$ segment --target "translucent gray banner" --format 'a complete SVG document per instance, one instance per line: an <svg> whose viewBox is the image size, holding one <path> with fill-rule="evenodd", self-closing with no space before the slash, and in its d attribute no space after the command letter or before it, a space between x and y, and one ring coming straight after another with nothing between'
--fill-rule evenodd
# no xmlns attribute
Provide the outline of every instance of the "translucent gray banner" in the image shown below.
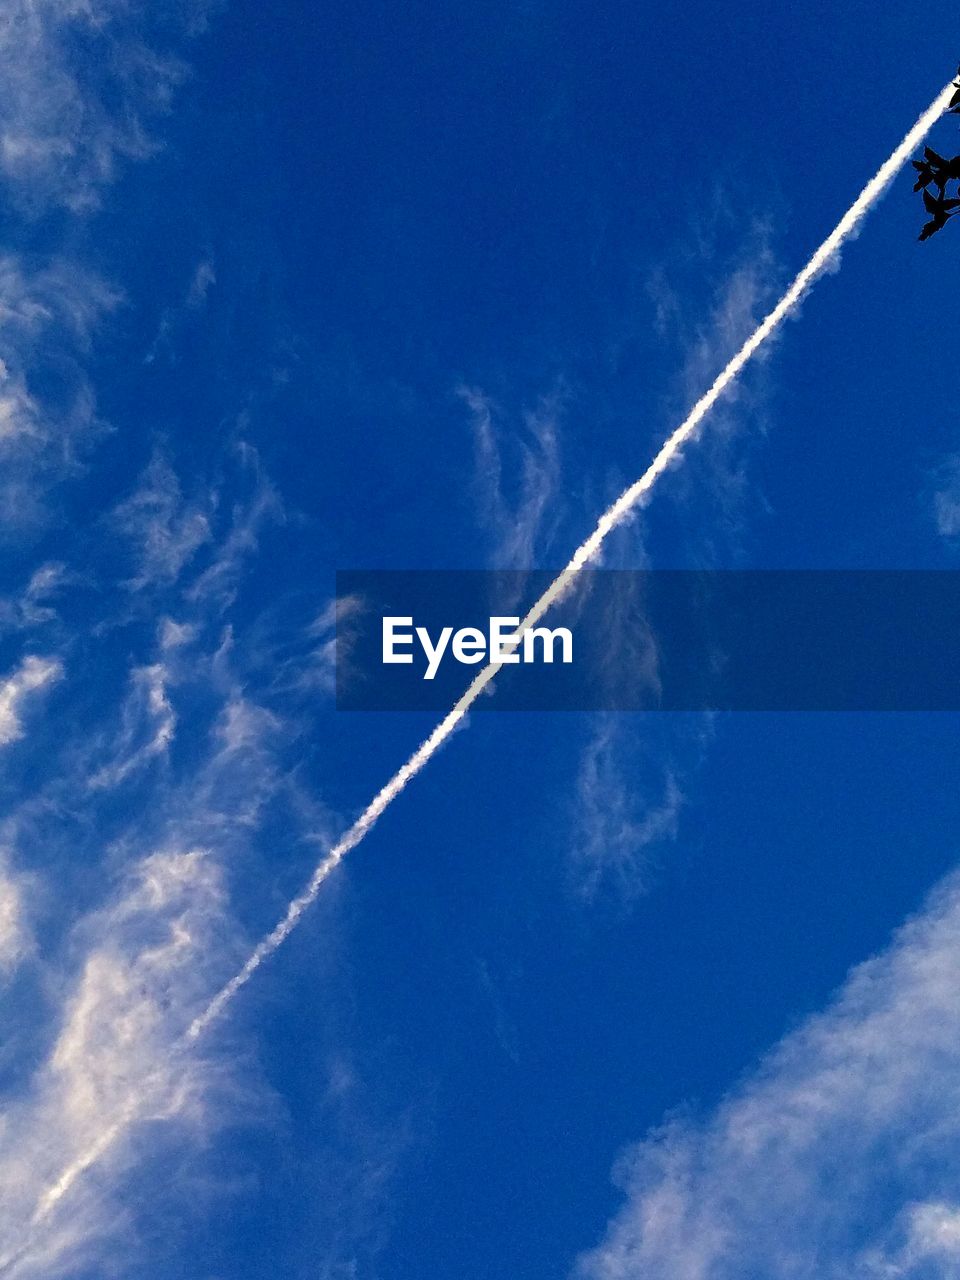
<svg viewBox="0 0 960 1280"><path fill-rule="evenodd" d="M518 620L556 576L553 572L345 571L338 574L336 706L344 710L446 711L489 660L504 662L476 710L779 710L895 711L960 709L960 573L949 571L595 571L582 572L568 596L553 607L532 636L516 636Z"/></svg>

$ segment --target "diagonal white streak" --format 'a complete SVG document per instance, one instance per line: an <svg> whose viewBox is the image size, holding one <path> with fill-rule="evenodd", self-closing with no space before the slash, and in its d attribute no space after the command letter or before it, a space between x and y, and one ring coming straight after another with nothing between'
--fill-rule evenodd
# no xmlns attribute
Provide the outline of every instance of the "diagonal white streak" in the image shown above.
<svg viewBox="0 0 960 1280"><path fill-rule="evenodd" d="M777 303L663 445L646 471L602 514L593 532L575 551L567 565L529 610L519 628L521 632L536 624L571 586L575 578L599 553L607 536L639 507L664 471L677 459L711 409L798 304L808 289L831 263L837 253L949 105L955 86L947 85L867 185ZM291 902L283 919L261 940L242 967L216 995L188 1029L188 1038L196 1038L220 1013L261 964L284 942L316 897L323 882L349 851L362 841L387 808L438 751L503 664L491 663L482 669L452 709L382 789L319 864L304 891Z"/></svg>
<svg viewBox="0 0 960 1280"><path fill-rule="evenodd" d="M663 445L646 471L604 512L590 536L576 549L567 565L533 605L520 625L519 633L535 625L571 586L580 572L598 555L608 535L642 505L660 476L677 459L718 400L799 303L810 286L817 280L948 106L955 89L952 84L945 87L866 186L777 303ZM443 745L503 664L492 663L481 670L457 703L375 797L317 866L306 887L290 903L285 914L272 931L262 938L238 972L227 982L189 1026L182 1041L184 1049L206 1031L265 960L281 946L319 894L322 884L347 854L365 838L379 818ZM136 1117L126 1112L119 1120L108 1124L87 1152L72 1162L42 1194L28 1229L28 1240L19 1250L0 1257L0 1271L7 1272L27 1255L33 1235L82 1174L100 1159Z"/></svg>

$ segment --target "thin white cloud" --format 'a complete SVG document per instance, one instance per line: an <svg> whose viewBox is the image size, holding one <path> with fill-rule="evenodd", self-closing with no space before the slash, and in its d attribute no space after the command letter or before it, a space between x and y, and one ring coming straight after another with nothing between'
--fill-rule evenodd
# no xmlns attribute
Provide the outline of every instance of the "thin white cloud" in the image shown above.
<svg viewBox="0 0 960 1280"><path fill-rule="evenodd" d="M131 674L129 694L123 708L119 733L109 752L110 760L99 767L91 777L89 785L94 789L115 787L151 761L166 755L174 739L177 719L168 695L167 684L168 674L162 662L135 669Z"/></svg>
<svg viewBox="0 0 960 1280"><path fill-rule="evenodd" d="M331 599L316 612L311 599L308 614L298 593L273 602L245 632L242 656L242 677L265 684L273 700L310 699L310 707L334 694L338 683L352 678L351 655L356 638L355 622L364 611L364 600L358 595L346 595Z"/></svg>
<svg viewBox="0 0 960 1280"><path fill-rule="evenodd" d="M24 659L17 669L0 682L0 746L5 746L20 739L23 735L21 716L22 703L30 694L51 684L62 676L62 665L56 660L30 655Z"/></svg>
<svg viewBox="0 0 960 1280"><path fill-rule="evenodd" d="M77 357L86 350L103 316L119 304L119 294L98 278L61 258L42 265L12 253L0 255L0 517L8 528L35 521L41 513L46 489L79 467L85 446L104 429L96 414L95 398Z"/></svg>
<svg viewBox="0 0 960 1280"><path fill-rule="evenodd" d="M0 70L5 88L0 103L0 175L15 198L31 213L56 204L80 214L98 206L103 189L115 179L120 161L147 157L157 148L148 133L149 121L167 110L173 92L185 75L185 66L178 57L150 48L136 29L145 14L156 31L160 24L146 6L115 0L8 0L0 18ZM187 4L187 16L201 17L206 5Z"/></svg>
<svg viewBox="0 0 960 1280"><path fill-rule="evenodd" d="M497 408L491 399L477 388L461 386L457 393L470 411L475 446L477 499L481 518L494 540L492 559L496 569L530 569L538 563L538 553L558 523L556 507L560 491L559 428L560 396L544 397L535 409L523 414L522 430L506 435L497 424Z"/></svg>
<svg viewBox="0 0 960 1280"><path fill-rule="evenodd" d="M4 855L0 854L0 976L7 977L33 949L32 931L28 920L24 878L13 873Z"/></svg>
<svg viewBox="0 0 960 1280"><path fill-rule="evenodd" d="M701 1123L673 1121L622 1160L618 1175L628 1201L612 1222L602 1243L579 1261L578 1280L737 1280L745 1276L775 1276L780 1280L819 1280L826 1275L858 1280L890 1276L952 1275L960 1260L960 996L955 976L960 960L960 875L953 875L935 893L923 912L901 929L887 951L854 970L830 1007L789 1034L752 1075Z"/></svg>
<svg viewBox="0 0 960 1280"><path fill-rule="evenodd" d="M152 48L143 31L162 43L201 26L207 0L184 0L183 5L157 8L126 0L9 0L0 10L0 180L8 205L31 218L59 207L81 214L97 206L103 189L115 179L120 159L145 156L155 150L145 123L165 110L186 69L179 58ZM46 490L78 467L82 448L100 429L92 389L75 356L85 348L96 320L119 301L115 292L67 258L46 262L7 253L0 257L0 523L6 531L44 521Z"/></svg>
<svg viewBox="0 0 960 1280"><path fill-rule="evenodd" d="M112 522L133 543L137 560L136 574L127 585L134 592L149 586L173 585L197 552L212 539L209 504L184 499L178 478L169 463L157 452L144 472L134 493L114 511Z"/></svg>
<svg viewBox="0 0 960 1280"><path fill-rule="evenodd" d="M332 599L297 636L293 644L267 640L262 644L263 652L258 655L258 665L270 664L274 672L271 686L276 692L331 697L336 691L338 680L342 683L352 678L350 664L353 636L351 621L363 614L363 600L355 594Z"/></svg>
<svg viewBox="0 0 960 1280"><path fill-rule="evenodd" d="M658 332L681 354L681 371L671 398L690 403L752 331L777 294L785 272L770 247L770 221L754 217L744 230L719 193L712 213L705 217L700 210L693 220L695 252L674 255L655 272L650 285ZM768 378L757 369L749 385L740 385L713 409L710 432L702 439L695 462L677 482L677 498L685 507L677 532L684 555L697 565L728 564L742 552L741 541L746 501L763 502L747 471L749 443L764 431ZM735 236L736 248L731 252L728 244Z"/></svg>
<svg viewBox="0 0 960 1280"><path fill-rule="evenodd" d="M248 559L258 548L262 527L269 522L282 522L284 514L282 501L273 485L260 475L256 452L248 446L241 446L242 459L256 477L256 487L249 501L236 503L232 512L230 528L216 549L212 561L199 575L186 593L187 600L223 611L230 607L236 597L244 565Z"/></svg>
<svg viewBox="0 0 960 1280"><path fill-rule="evenodd" d="M637 743L630 740L619 722L608 714L596 717L588 743L581 754L574 795L573 864L578 886L590 897L606 882L628 899L646 888L651 850L676 838L683 799L674 771L668 766L657 766L658 777L651 779L640 761Z"/></svg>
<svg viewBox="0 0 960 1280"><path fill-rule="evenodd" d="M25 377L21 372L12 372L6 362L0 359L0 443L24 437L36 437L39 433L38 421L40 414L37 404L27 389Z"/></svg>
<svg viewBox="0 0 960 1280"><path fill-rule="evenodd" d="M219 1049L202 1058L182 1036L238 953L220 869L229 861L233 873L252 864L263 872L257 838L265 808L274 801L290 815L286 837L293 849L329 840L329 818L282 765L282 751L291 731L280 719L230 682L230 649L221 644L214 664L200 652L184 655L178 681L192 679L208 696L228 686L205 739L197 734L191 768L177 777L172 767L156 777L143 803L130 808L127 830L112 841L108 859L123 878L117 894L77 925L69 952L80 957L77 976L64 993L62 979L45 969L52 1008L40 1017L58 1019L62 1030L46 1061L6 1105L0 1135L0 1275L31 1280L72 1275L89 1255L101 1266L111 1239L127 1250L136 1225L118 1190L138 1177L149 1179L152 1155L207 1134L212 1117L204 1100L211 1091L238 1090L244 1082ZM101 792L90 788L83 748L65 753L70 777L46 784L41 803L4 825L3 834L25 866L40 844L42 865L51 866L44 815L52 814L55 831L69 808L94 827ZM156 742L156 725L164 725L165 667L134 670L126 704L135 731L129 757L118 751L116 775L145 761L139 744ZM214 1112L234 1121L244 1114L227 1096ZM172 1121L170 1134L152 1122ZM143 858L145 846L162 851Z"/></svg>
<svg viewBox="0 0 960 1280"><path fill-rule="evenodd" d="M136 568L133 577L121 584L136 596L147 588L180 587L182 609L195 615L181 626L195 627L222 614L234 602L246 563L258 549L264 526L284 519L283 504L272 482L262 473L256 449L242 441L232 451L239 462L239 495L228 505L232 479L222 475L205 487L194 485L194 493L186 496L178 475L162 451L157 450L140 477L132 494L115 508L107 520L130 543Z"/></svg>
<svg viewBox="0 0 960 1280"><path fill-rule="evenodd" d="M283 794L294 802L294 844L302 838L302 821L312 822L318 807L306 798L280 764L280 751L291 730L274 712L255 702L235 685L229 691L209 734L209 754L192 787L190 800L181 816L173 815L172 826L180 839L203 839L219 846L223 841L239 844L241 832L256 831L266 805ZM325 833L328 825L324 820L319 829ZM312 844L315 838L312 831L306 837Z"/></svg>
<svg viewBox="0 0 960 1280"><path fill-rule="evenodd" d="M40 566L30 577L20 605L22 617L25 625L33 626L53 620L56 616L56 611L49 603L50 599L60 591L68 579L68 575L64 565L59 562L49 562Z"/></svg>
<svg viewBox="0 0 960 1280"><path fill-rule="evenodd" d="M31 575L25 586L18 595L0 600L0 630L12 632L30 630L54 622L59 615L52 601L68 583L74 580L61 562L49 562L39 566Z"/></svg>
<svg viewBox="0 0 960 1280"><path fill-rule="evenodd" d="M159 633L159 644L162 651L166 652L179 649L188 645L196 638L198 629L193 623L179 623L169 617L165 617L160 624Z"/></svg>
<svg viewBox="0 0 960 1280"><path fill-rule="evenodd" d="M233 755L258 747L266 735L277 730L280 723L277 717L265 709L250 702L239 694L234 694L227 703L215 729L215 735L221 744L221 751L227 755Z"/></svg>
<svg viewBox="0 0 960 1280"><path fill-rule="evenodd" d="M109 1237L130 1228L129 1214L111 1194L112 1180L82 1178L95 1160L115 1172L127 1168L135 1152L147 1160L161 1138L154 1124L148 1146L143 1147L144 1126L161 1119L175 1127L162 1141L184 1141L207 1134L230 1072L226 1061L208 1062L184 1051L178 1040L184 1021L205 992L211 949L222 944L225 921L225 896L219 867L209 855L196 851L151 854L127 872L114 900L77 927L77 945L84 955L65 1002L61 1025L48 1057L26 1093L5 1107L0 1145L0 1274L19 1280L46 1280L75 1274L96 1256L102 1266Z"/></svg>
<svg viewBox="0 0 960 1280"><path fill-rule="evenodd" d="M871 1273L881 1280L910 1280L956 1280L960 1275L960 1204L934 1200L909 1205L899 1217L893 1234L904 1242L900 1245L869 1250L864 1260Z"/></svg>
<svg viewBox="0 0 960 1280"><path fill-rule="evenodd" d="M148 364L153 363L161 352L169 351L178 328L190 314L202 310L206 304L209 291L216 282L216 276L213 264L210 260L204 259L196 266L180 305L165 308L161 316L156 336L143 361Z"/></svg>
<svg viewBox="0 0 960 1280"><path fill-rule="evenodd" d="M82 351L87 348L104 313L119 304L122 296L97 276L62 257L41 263L24 256L5 253L0 258L0 321L4 343L15 337L24 342L43 338L55 325L66 333Z"/></svg>
<svg viewBox="0 0 960 1280"><path fill-rule="evenodd" d="M954 542L960 538L960 455L954 454L947 458L939 468L934 478L933 513L938 533L944 538Z"/></svg>
<svg viewBox="0 0 960 1280"><path fill-rule="evenodd" d="M189 310L197 310L205 304L210 289L216 282L216 273L212 262L205 258L196 267L187 292L184 304Z"/></svg>

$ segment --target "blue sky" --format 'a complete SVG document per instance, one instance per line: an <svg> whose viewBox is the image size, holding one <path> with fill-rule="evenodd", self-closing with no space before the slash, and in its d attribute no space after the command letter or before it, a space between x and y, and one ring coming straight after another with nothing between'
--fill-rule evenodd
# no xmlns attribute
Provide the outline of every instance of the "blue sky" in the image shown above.
<svg viewBox="0 0 960 1280"><path fill-rule="evenodd" d="M34 1278L456 1280L728 1280L960 1276L959 742L955 715L476 715L329 878L292 935L195 1044L182 1035L433 722L422 714L339 714L333 705L332 620L336 569L559 568L622 487L634 479L955 69L954 6L867 5L492 3L484 5L9 0L0 16L0 540L0 1090L0 1276ZM951 302L960 283L960 241L951 229L918 246L922 210L904 173L642 511L605 549L610 567L958 568L960 465ZM933 136L952 155L957 125L944 120Z"/></svg>

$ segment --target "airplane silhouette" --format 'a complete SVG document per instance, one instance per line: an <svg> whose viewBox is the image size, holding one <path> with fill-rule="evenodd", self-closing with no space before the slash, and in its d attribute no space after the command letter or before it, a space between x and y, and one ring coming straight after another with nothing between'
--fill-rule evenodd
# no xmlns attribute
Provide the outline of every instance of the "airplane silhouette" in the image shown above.
<svg viewBox="0 0 960 1280"><path fill-rule="evenodd" d="M946 199L947 184L953 182L960 183L960 155L948 160L930 147L925 145L922 159L911 161L916 172L915 193L922 190L924 205L931 218L922 228L919 239L925 241L943 228L948 220L960 211L960 198ZM952 114L960 114L960 67L958 67L957 78L952 85L954 91L947 107ZM928 191L932 187L937 191L935 195ZM960 197L960 186L956 193Z"/></svg>
<svg viewBox="0 0 960 1280"><path fill-rule="evenodd" d="M929 147L924 147L924 161L912 161L913 166L918 172L918 178L913 191L920 191L932 183L942 193L947 182L960 179L960 155L948 160Z"/></svg>
<svg viewBox="0 0 960 1280"><path fill-rule="evenodd" d="M950 218L957 215L949 211L960 209L960 199L945 199L943 191L935 198L926 189L923 194L923 200L927 212L933 215L930 221L925 224L919 236L919 241L924 241L942 229Z"/></svg>

